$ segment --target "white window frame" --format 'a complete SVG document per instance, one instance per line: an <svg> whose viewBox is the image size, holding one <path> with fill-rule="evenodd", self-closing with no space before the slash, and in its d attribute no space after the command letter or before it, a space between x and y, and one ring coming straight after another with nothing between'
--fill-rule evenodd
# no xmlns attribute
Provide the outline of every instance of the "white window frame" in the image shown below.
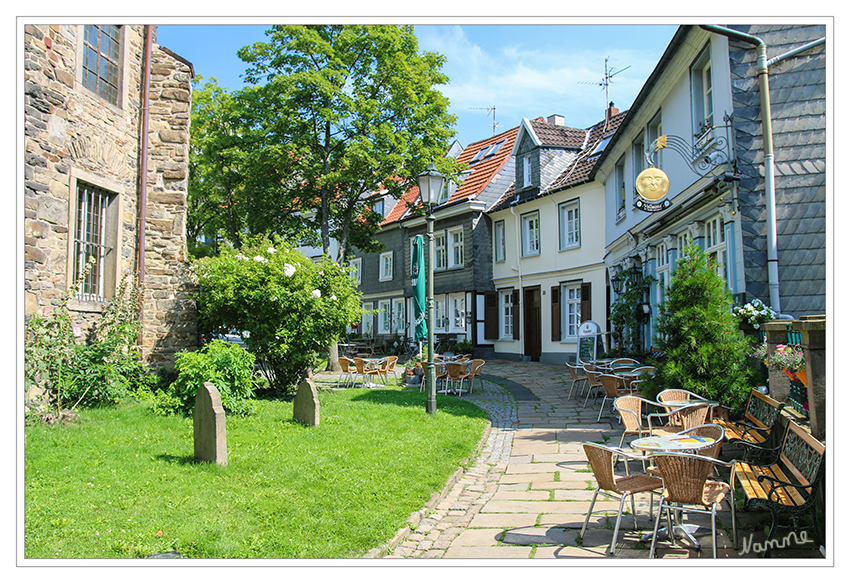
<svg viewBox="0 0 850 583"><path fill-rule="evenodd" d="M615 172L615 207L617 210L616 219L617 221L621 220L625 217L626 209L626 185L625 156L621 156L616 165Z"/></svg>
<svg viewBox="0 0 850 583"><path fill-rule="evenodd" d="M393 250L380 254L379 259L379 281L388 281L393 279Z"/></svg>
<svg viewBox="0 0 850 583"><path fill-rule="evenodd" d="M522 247L522 256L527 257L540 255L540 220L539 211L535 211L521 215Z"/></svg>
<svg viewBox="0 0 850 583"><path fill-rule="evenodd" d="M449 332L466 332L466 297L465 293L454 293L448 295L448 305L451 311L448 324Z"/></svg>
<svg viewBox="0 0 850 583"><path fill-rule="evenodd" d="M532 165L531 162L531 156L532 155L528 154L523 157L523 187L527 187L532 185L531 172Z"/></svg>
<svg viewBox="0 0 850 583"><path fill-rule="evenodd" d="M665 289L669 282L668 245L663 241L655 246L656 268L656 277L657 281L656 290L656 304L660 305L665 299Z"/></svg>
<svg viewBox="0 0 850 583"><path fill-rule="evenodd" d="M446 332L446 302L445 295L434 296L434 317L435 321L434 328L435 332Z"/></svg>
<svg viewBox="0 0 850 583"><path fill-rule="evenodd" d="M406 327L405 316L405 303L404 298L394 298L392 302L392 326L393 332L402 336L406 335L405 332Z"/></svg>
<svg viewBox="0 0 850 583"><path fill-rule="evenodd" d="M719 215L705 221L706 253L709 257L714 257L717 262L717 267L716 271L728 284L727 269L727 244L725 234L725 226L722 216Z"/></svg>
<svg viewBox="0 0 850 583"><path fill-rule="evenodd" d="M364 302L360 305L364 312L361 317L360 335L373 337L374 333L373 327L374 323L374 317L371 312L373 309L373 302Z"/></svg>
<svg viewBox="0 0 850 583"><path fill-rule="evenodd" d="M506 262L505 228L505 220L501 220L494 223L494 259L496 263Z"/></svg>
<svg viewBox="0 0 850 583"><path fill-rule="evenodd" d="M662 130L662 120L661 111L659 110L648 125L647 128L647 138L646 142L647 148L651 147L653 142L663 135ZM663 148L654 153L655 167L662 169L662 160Z"/></svg>
<svg viewBox="0 0 850 583"><path fill-rule="evenodd" d="M362 258L358 257L349 260L349 275L352 280L359 286L362 282Z"/></svg>
<svg viewBox="0 0 850 583"><path fill-rule="evenodd" d="M434 234L434 267L435 271L445 270L447 267L446 236L445 231L441 231Z"/></svg>
<svg viewBox="0 0 850 583"><path fill-rule="evenodd" d="M710 47L706 46L691 66L691 72L693 121L695 140L705 132L700 131L700 125L707 126L714 126L713 113L714 108L713 99L713 85Z"/></svg>
<svg viewBox="0 0 850 583"><path fill-rule="evenodd" d="M463 267L464 264L463 227L459 227L453 229L447 230L448 245L448 268L450 269Z"/></svg>
<svg viewBox="0 0 850 583"><path fill-rule="evenodd" d="M499 339L505 341L514 341L513 332L513 293L514 289L504 289L499 291Z"/></svg>
<svg viewBox="0 0 850 583"><path fill-rule="evenodd" d="M581 325L582 319L581 309L582 295L581 290L582 286L581 282L574 282L561 284L561 341L575 340L578 335L578 331Z"/></svg>
<svg viewBox="0 0 850 583"><path fill-rule="evenodd" d="M559 204L559 220L560 250L566 250L581 247L580 211L578 198Z"/></svg>
<svg viewBox="0 0 850 583"><path fill-rule="evenodd" d="M392 332L391 327L391 304L390 300L378 300L378 334L389 334Z"/></svg>

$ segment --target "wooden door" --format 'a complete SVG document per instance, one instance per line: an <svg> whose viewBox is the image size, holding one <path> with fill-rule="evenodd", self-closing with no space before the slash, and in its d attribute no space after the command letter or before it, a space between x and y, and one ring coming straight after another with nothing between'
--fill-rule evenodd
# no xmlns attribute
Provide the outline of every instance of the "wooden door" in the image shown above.
<svg viewBox="0 0 850 583"><path fill-rule="evenodd" d="M523 289L523 324L524 346L524 355L531 358L534 361L539 361L542 349L541 330L541 288L538 286L530 288Z"/></svg>

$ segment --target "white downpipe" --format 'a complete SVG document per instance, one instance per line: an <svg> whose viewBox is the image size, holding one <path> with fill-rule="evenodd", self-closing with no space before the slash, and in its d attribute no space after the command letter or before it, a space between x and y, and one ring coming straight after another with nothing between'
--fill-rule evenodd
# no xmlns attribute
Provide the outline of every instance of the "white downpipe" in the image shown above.
<svg viewBox="0 0 850 583"><path fill-rule="evenodd" d="M762 123L763 129L765 177L765 187L767 231L767 258L769 299L770 307L777 312L781 312L779 290L775 187L775 174L771 117L767 61L766 54L766 44L760 39L751 35L716 25L702 25L703 29L756 45Z"/></svg>
<svg viewBox="0 0 850 583"><path fill-rule="evenodd" d="M768 284L770 307L781 314L779 287L778 256L778 243L776 217L775 160L773 145L772 122L769 88L769 66L826 42L825 37L778 56L768 61L766 51L766 44L760 39L751 35L716 25L702 25L703 29L746 42L756 46L764 146L765 186L767 233L767 252Z"/></svg>

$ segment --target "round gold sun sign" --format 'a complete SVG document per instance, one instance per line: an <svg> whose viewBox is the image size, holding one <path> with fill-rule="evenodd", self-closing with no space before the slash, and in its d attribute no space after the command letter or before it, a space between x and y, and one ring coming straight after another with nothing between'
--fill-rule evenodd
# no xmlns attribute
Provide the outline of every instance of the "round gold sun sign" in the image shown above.
<svg viewBox="0 0 850 583"><path fill-rule="evenodd" d="M650 201L657 201L663 198L667 194L670 184L668 177L662 170L654 167L650 167L642 171L638 176L636 180L636 187L639 195L643 198Z"/></svg>

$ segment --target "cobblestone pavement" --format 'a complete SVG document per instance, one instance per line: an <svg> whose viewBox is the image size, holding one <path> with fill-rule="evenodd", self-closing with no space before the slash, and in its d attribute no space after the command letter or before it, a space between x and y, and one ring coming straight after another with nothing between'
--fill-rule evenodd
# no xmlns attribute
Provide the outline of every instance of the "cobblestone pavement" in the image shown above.
<svg viewBox="0 0 850 583"><path fill-rule="evenodd" d="M382 553L385 558L430 558L465 559L648 558L650 543L641 541L642 535L651 534L654 522L649 519L649 494L635 495L638 529L625 510L614 555L608 554L619 502L599 495L584 538L579 536L596 484L582 448L582 442L589 441L617 446L623 431L618 419L607 409L597 423L600 402L584 404L584 395L567 398L571 382L564 366L488 360L482 390L477 383L472 394L463 396L489 413L492 427L485 445L469 469L450 481L440 498L412 518L410 527L401 531ZM686 513L685 522L704 526L696 535L703 551L679 541L676 547L664 538L657 543L657 556L668 558L712 558L710 515ZM764 527L771 519L763 513L738 512L738 537L758 544L765 541ZM727 499L718 513L717 558L739 558L742 551L731 547L731 512ZM773 558L823 558L812 541L800 548L793 543L785 549L773 548ZM757 558L752 549L744 558Z"/></svg>

